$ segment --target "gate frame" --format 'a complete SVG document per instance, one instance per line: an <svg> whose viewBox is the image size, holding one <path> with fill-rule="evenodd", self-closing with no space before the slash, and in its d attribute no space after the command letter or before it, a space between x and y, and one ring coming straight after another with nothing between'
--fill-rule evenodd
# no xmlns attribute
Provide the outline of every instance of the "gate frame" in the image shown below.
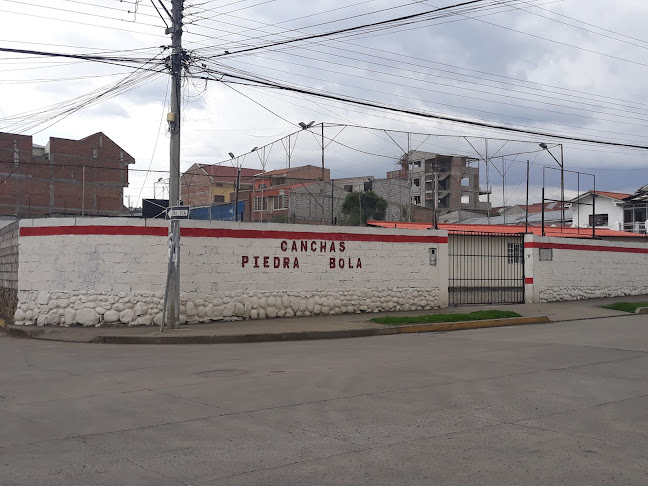
<svg viewBox="0 0 648 486"><path fill-rule="evenodd" d="M475 231L448 230L448 306L454 306L472 304L512 304L525 303L526 296L525 251L525 237L527 233L523 231L515 233ZM459 256L470 257L471 255L457 252L454 237L510 238L517 239L511 243L520 243L519 253L512 255L520 259L516 264L518 268L514 279L490 277L486 279L479 278L474 280L482 282L514 280L517 284L512 287L505 287L481 286L471 287L453 286L457 281L462 280L454 275L457 268L455 259ZM506 259L507 263L510 256L506 246L503 255L487 254L472 255L474 257L485 257ZM494 292L498 294L499 299L493 299ZM488 295L487 299L479 298L481 295ZM489 269L493 268L490 261ZM481 289L477 293L474 289ZM467 280L464 276L463 280Z"/></svg>

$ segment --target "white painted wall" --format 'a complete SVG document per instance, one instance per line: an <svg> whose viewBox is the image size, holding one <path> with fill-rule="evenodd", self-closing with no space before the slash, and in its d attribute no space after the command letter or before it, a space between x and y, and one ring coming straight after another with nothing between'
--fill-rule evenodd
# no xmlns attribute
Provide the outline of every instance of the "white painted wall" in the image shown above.
<svg viewBox="0 0 648 486"><path fill-rule="evenodd" d="M199 322L213 319L283 317L380 311L428 309L447 306L447 234L442 231L393 230L378 228L360 228L197 221L182 222L183 232L194 232L181 238L181 322ZM18 308L14 318L16 324L85 325L117 324L144 325L160 322L167 261L166 222L158 220L137 220L116 218L21 220ZM54 232L87 234L73 234L29 236L29 232L43 233L48 227ZM116 229L126 233L157 232L156 236L109 234ZM429 250L437 248L437 266L429 266ZM301 241L307 241L308 251L301 251ZM87 227L94 227L99 234L88 234ZM395 238L403 241L386 241Z"/></svg>
<svg viewBox="0 0 648 486"><path fill-rule="evenodd" d="M526 299L527 303L577 300L584 299L648 294L648 243L630 243L564 238L555 238L526 235L525 240L525 276L530 283L526 285ZM540 261L540 246L551 250L552 261Z"/></svg>
<svg viewBox="0 0 648 486"><path fill-rule="evenodd" d="M589 224L589 216L593 214L593 208L597 214L608 214L608 226L598 226L596 227L618 230L619 228L615 223L620 222L623 229L623 208L621 202L602 195L597 195L595 208L592 207L593 197L589 194L581 199L579 204L573 203L571 207L573 214L573 225L581 227L591 227Z"/></svg>

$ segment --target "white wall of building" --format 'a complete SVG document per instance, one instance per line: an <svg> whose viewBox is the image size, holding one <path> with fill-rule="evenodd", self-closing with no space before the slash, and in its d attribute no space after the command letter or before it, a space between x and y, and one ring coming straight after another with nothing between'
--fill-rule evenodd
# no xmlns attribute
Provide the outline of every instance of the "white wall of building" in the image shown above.
<svg viewBox="0 0 648 486"><path fill-rule="evenodd" d="M219 319L283 317L399 310L421 310L447 306L447 277L448 269L447 234L442 231L391 230L379 228L359 228L197 221L183 221L181 252L181 322L198 322ZM100 325L105 324L142 325L160 323L167 262L167 223L159 220L137 220L117 218L30 219L20 221L18 308L14 317L15 324L64 325ZM436 266L430 266L430 248L434 248L437 256Z"/></svg>
<svg viewBox="0 0 648 486"><path fill-rule="evenodd" d="M614 230L618 230L623 227L623 209L622 202L605 196L597 195L595 209L592 205L593 199L591 193L579 200L580 204L572 203L571 210L572 208L573 225L580 227L591 227L589 224L589 218L593 213L594 209L597 215L604 214L608 215L608 226L596 226ZM621 223L620 227L615 223Z"/></svg>
<svg viewBox="0 0 648 486"><path fill-rule="evenodd" d="M648 294L648 244L562 238L555 238L526 235L525 240L525 257L526 301L530 303L537 302L564 301L619 296Z"/></svg>

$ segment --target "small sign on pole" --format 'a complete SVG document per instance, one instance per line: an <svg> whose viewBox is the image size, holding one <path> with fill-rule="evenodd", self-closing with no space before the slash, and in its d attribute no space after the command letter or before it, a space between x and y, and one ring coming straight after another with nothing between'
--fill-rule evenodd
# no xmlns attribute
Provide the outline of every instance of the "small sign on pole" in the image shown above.
<svg viewBox="0 0 648 486"><path fill-rule="evenodd" d="M190 206L174 206L168 208L167 213L167 219L176 220L185 219L189 219L190 210Z"/></svg>

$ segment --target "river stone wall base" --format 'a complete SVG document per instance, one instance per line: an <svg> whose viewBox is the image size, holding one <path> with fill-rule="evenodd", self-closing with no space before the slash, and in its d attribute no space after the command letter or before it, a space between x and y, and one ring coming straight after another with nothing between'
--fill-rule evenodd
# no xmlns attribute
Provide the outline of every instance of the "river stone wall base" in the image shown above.
<svg viewBox="0 0 648 486"><path fill-rule="evenodd" d="M428 310L440 307L439 288L429 289L380 289L372 290L259 292L254 294L226 293L203 295L181 294L180 324L225 320L259 319L390 311ZM125 292L105 294L88 292L19 292L17 309L14 315L15 325L90 326L123 326L160 325L162 320L163 292Z"/></svg>
<svg viewBox="0 0 648 486"><path fill-rule="evenodd" d="M619 297L635 295L648 295L648 286L641 286L639 287L564 287L548 288L542 289L539 293L539 298L540 302L545 302L568 301L590 299L614 297Z"/></svg>

